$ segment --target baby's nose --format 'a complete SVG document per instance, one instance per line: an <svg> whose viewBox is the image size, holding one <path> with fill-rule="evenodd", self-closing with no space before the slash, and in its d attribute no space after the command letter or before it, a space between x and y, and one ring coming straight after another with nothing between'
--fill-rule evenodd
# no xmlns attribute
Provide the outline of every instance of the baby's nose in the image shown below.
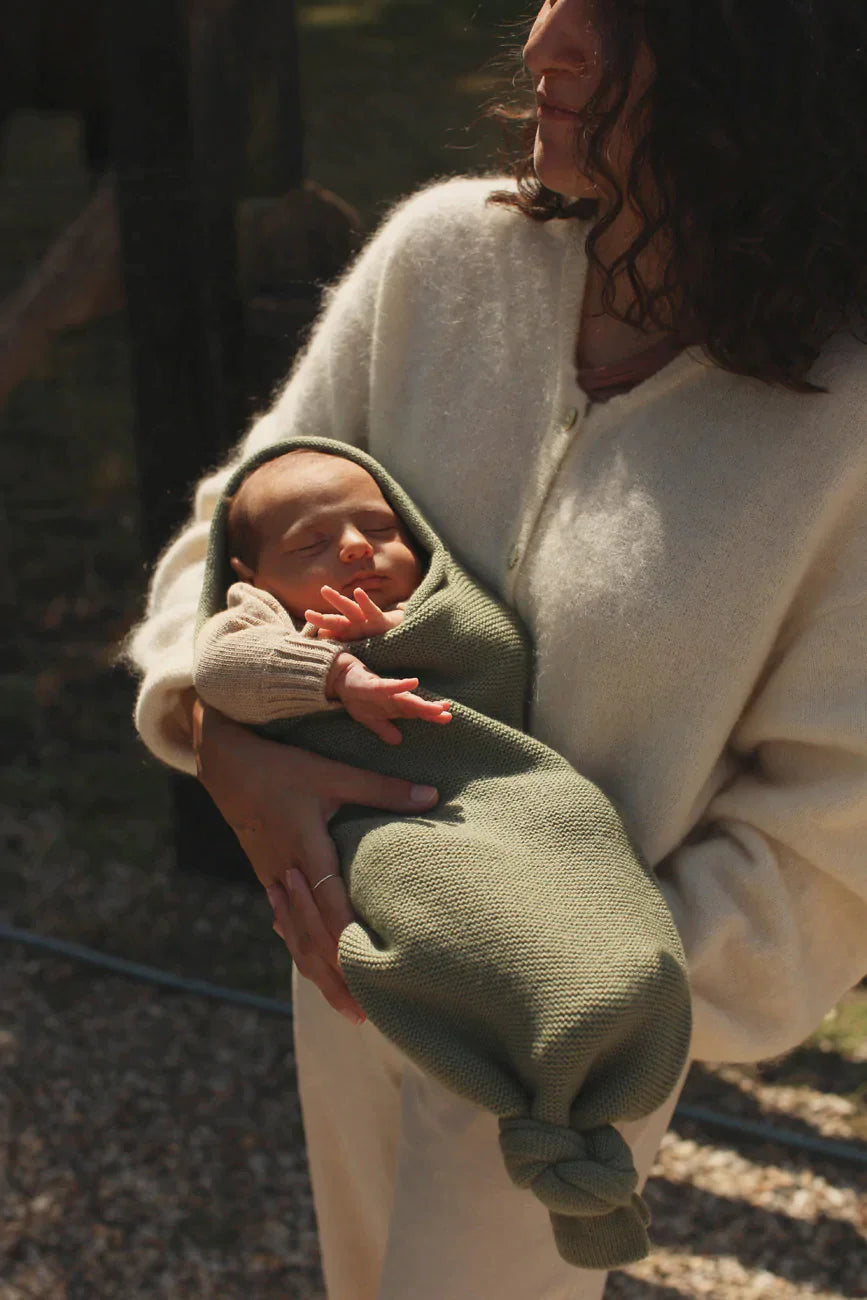
<svg viewBox="0 0 867 1300"><path fill-rule="evenodd" d="M346 532L341 540L340 557L345 562L352 562L373 554L373 549L369 541L362 533L355 529L351 529Z"/></svg>

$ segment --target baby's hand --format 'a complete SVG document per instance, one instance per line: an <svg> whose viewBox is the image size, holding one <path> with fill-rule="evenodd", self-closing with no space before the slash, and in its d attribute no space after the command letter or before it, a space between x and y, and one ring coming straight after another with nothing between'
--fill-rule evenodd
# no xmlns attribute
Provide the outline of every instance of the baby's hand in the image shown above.
<svg viewBox="0 0 867 1300"><path fill-rule="evenodd" d="M338 611L333 614L307 609L304 617L317 629L317 638L344 640L358 640L381 634L398 625L405 615L401 609L385 612L380 609L362 587L355 588L353 600L328 586L322 586L321 593L324 601Z"/></svg>
<svg viewBox="0 0 867 1300"><path fill-rule="evenodd" d="M386 743L399 744L402 739L401 733L390 719L401 717L421 719L440 724L449 723L452 717L447 700L427 701L412 693L419 683L417 678L395 679L380 678L353 656L341 651L336 658L327 686L327 695L340 699L349 715L372 731Z"/></svg>

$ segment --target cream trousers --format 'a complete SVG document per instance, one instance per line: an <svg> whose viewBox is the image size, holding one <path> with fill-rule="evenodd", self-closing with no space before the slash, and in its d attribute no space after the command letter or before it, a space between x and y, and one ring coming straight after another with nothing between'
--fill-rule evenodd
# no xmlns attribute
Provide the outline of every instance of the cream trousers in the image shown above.
<svg viewBox="0 0 867 1300"><path fill-rule="evenodd" d="M293 970L294 1032L299 1090L328 1300L601 1300L607 1273L576 1269L562 1261L555 1248L548 1213L532 1193L517 1188L508 1177L499 1151L496 1118L451 1093L419 1070L368 1021L356 1028L331 1008L314 984ZM679 1086L665 1104L647 1119L619 1126L630 1145L643 1184L676 1103Z"/></svg>

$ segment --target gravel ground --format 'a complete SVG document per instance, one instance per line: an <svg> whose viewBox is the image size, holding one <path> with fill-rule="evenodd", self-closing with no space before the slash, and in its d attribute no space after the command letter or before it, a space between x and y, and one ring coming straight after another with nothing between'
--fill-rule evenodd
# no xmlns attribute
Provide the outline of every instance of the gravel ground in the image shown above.
<svg viewBox="0 0 867 1300"><path fill-rule="evenodd" d="M5 1086L2 1242L7 1261L1 1300L324 1300L294 1076L290 1021L187 996L170 995L60 959L10 947L0 975L0 999L7 1012L0 1042ZM786 1300L867 1296L867 1171L752 1143L738 1150L678 1118L665 1140L646 1193L654 1218L655 1252L645 1261L611 1277L606 1300L672 1300L684 1296ZM799 1122L826 1136L858 1141L857 1103L802 1087L766 1085L731 1068L695 1070L689 1093L736 1111L739 1097L791 1126Z"/></svg>
<svg viewBox="0 0 867 1300"><path fill-rule="evenodd" d="M141 1300L185 1298L321 1300L323 1293L295 1086L290 1021L189 997L168 996L149 987L94 975L62 960L36 958L20 951L3 967L2 1005L15 1008L1 1039L8 1100L4 1118L7 1186L4 1190L2 1240L9 1259L1 1300Z"/></svg>

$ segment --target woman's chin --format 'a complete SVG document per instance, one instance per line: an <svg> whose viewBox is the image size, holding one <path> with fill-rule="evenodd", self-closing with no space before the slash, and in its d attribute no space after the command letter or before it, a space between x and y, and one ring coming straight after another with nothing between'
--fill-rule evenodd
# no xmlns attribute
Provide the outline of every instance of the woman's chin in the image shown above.
<svg viewBox="0 0 867 1300"><path fill-rule="evenodd" d="M538 143L534 153L534 170L537 178L546 188L571 200L600 198L599 191L593 183L577 169L573 160L554 156L556 151L545 151Z"/></svg>

